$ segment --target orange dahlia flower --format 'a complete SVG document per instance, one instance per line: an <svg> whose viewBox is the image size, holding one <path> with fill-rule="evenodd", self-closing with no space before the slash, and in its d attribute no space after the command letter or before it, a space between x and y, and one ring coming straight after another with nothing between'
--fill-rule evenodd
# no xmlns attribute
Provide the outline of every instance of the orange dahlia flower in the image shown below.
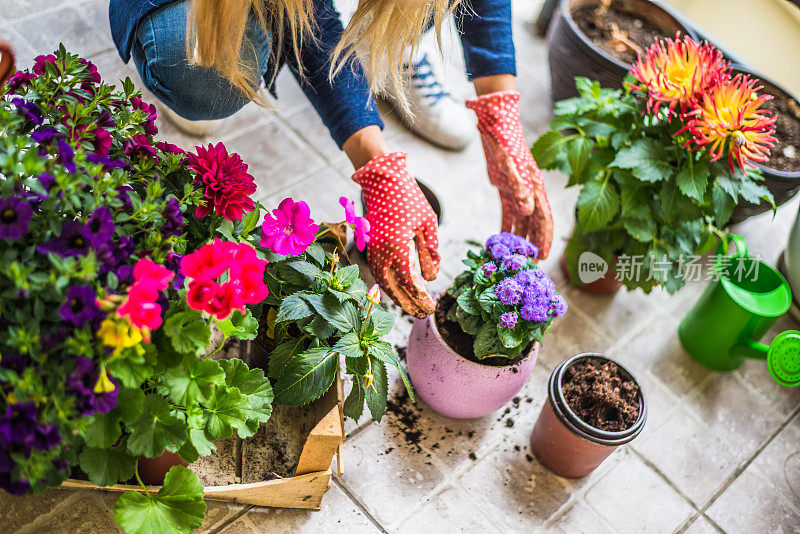
<svg viewBox="0 0 800 534"><path fill-rule="evenodd" d="M734 160L744 172L746 166L753 166L751 162L761 162L766 161L776 140L773 136L775 119L767 109L760 109L764 102L773 98L766 94L758 94L761 86L756 87L758 80L747 75L738 74L730 81L713 88L703 96L703 100L695 111L687 114L692 117L686 128L693 136L686 145L694 144L698 148L708 146L714 162L727 154L730 168L734 170Z"/></svg>
<svg viewBox="0 0 800 534"><path fill-rule="evenodd" d="M641 84L632 87L648 94L647 111L657 113L661 105L667 105L671 114L676 106L680 106L682 112L694 108L708 90L729 78L728 69L729 63L724 61L722 53L710 44L706 42L699 44L689 37L678 34L675 39L668 39L655 42L633 65L630 72Z"/></svg>

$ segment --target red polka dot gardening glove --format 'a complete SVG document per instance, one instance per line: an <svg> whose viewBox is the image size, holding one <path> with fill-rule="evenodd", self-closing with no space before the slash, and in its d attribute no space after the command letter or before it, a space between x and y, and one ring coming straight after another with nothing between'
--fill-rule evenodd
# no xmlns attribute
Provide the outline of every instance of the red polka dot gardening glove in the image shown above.
<svg viewBox="0 0 800 534"><path fill-rule="evenodd" d="M437 278L440 260L438 252L437 221L433 211L416 182L406 169L406 153L396 152L375 157L356 171L352 179L362 187L367 210L366 217L370 224L370 238L367 249L367 259L371 270L381 288L400 306L408 313L421 318L433 313L436 306L413 267L411 241L415 240L422 276L426 280L431 281Z"/></svg>
<svg viewBox="0 0 800 534"><path fill-rule="evenodd" d="M552 242L553 224L550 206L545 191L543 176L533 158L524 138L519 109L520 94L515 91L502 91L483 95L465 104L476 112L478 119L478 129L481 135L490 181L498 189L502 208L502 231L512 232L528 239L540 249L539 259L547 258Z"/></svg>

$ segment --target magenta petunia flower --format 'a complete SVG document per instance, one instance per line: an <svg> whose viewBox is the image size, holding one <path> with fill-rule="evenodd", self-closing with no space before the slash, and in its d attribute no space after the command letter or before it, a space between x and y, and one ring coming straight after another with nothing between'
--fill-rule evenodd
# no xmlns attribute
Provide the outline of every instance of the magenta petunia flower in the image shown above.
<svg viewBox="0 0 800 534"><path fill-rule="evenodd" d="M247 172L248 167L238 154L228 154L226 147L221 142L216 145L210 143L207 148L200 146L196 147L197 153L189 153L189 168L197 174L196 183L202 186L204 193L204 204L196 208L195 216L200 219L213 211L229 220L241 220L244 212L252 211L255 207L254 203L250 196L256 191L256 187L253 176Z"/></svg>
<svg viewBox="0 0 800 534"><path fill-rule="evenodd" d="M356 241L356 246L359 251L363 251L366 245L370 240L369 232L370 228L370 223L366 218L355 215L355 209L354 202L344 197L340 197L339 202L345 210L345 216L346 222L350 225L354 232L354 236Z"/></svg>
<svg viewBox="0 0 800 534"><path fill-rule="evenodd" d="M278 208L272 211L272 215L266 214L262 227L263 232L260 246L269 248L274 252L281 255L300 255L314 240L318 227L310 217L310 211L308 205L302 201L295 202L292 198L286 198L280 204Z"/></svg>
<svg viewBox="0 0 800 534"><path fill-rule="evenodd" d="M20 239L28 233L29 224L33 214L32 209L29 203L14 197L8 198L0 198L0 239Z"/></svg>

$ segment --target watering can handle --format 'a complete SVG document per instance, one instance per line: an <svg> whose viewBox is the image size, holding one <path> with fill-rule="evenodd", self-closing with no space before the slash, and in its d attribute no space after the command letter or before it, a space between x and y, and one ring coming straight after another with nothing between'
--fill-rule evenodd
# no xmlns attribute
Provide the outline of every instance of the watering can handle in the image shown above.
<svg viewBox="0 0 800 534"><path fill-rule="evenodd" d="M725 241L720 241L716 250L716 255L722 255L727 253L730 247L730 242L736 245L736 252L730 256L735 258L740 257L744 258L748 256L747 246L743 237L735 234L731 234L727 249L725 251Z"/></svg>
<svg viewBox="0 0 800 534"><path fill-rule="evenodd" d="M8 42L0 40L0 86L4 83L13 72L15 65L14 50Z"/></svg>

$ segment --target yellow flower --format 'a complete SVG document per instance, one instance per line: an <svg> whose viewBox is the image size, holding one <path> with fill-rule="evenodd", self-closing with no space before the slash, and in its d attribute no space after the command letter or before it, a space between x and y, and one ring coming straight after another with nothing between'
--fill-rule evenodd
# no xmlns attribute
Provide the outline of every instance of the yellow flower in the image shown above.
<svg viewBox="0 0 800 534"><path fill-rule="evenodd" d="M123 349L135 346L143 341L142 331L133 325L125 318L116 317L115 319L110 316L103 320L97 334L105 345L114 348L113 354L118 355Z"/></svg>
<svg viewBox="0 0 800 534"><path fill-rule="evenodd" d="M758 80L739 74L727 83L721 84L704 95L701 106L692 113L693 117L686 129L692 133L693 137L687 144L694 144L698 148L708 146L714 162L727 154L729 166L734 171L734 160L744 172L746 166L753 166L751 162L759 162L767 160L772 146L776 140L773 136L775 119L766 109L761 109L763 103L773 98L769 95L757 93L762 87L756 87Z"/></svg>
<svg viewBox="0 0 800 534"><path fill-rule="evenodd" d="M97 394L113 392L116 388L115 384L110 380L107 374L106 368L102 366L96 383L93 390Z"/></svg>
<svg viewBox="0 0 800 534"><path fill-rule="evenodd" d="M729 78L728 63L724 61L722 53L708 43L699 44L686 35L682 39L679 34L675 40L669 39L656 42L633 65L630 72L642 84L632 87L648 93L647 109L654 113L658 112L660 106L666 104L671 114L675 108L679 104L682 112L692 108L701 100L704 93L721 82Z"/></svg>

